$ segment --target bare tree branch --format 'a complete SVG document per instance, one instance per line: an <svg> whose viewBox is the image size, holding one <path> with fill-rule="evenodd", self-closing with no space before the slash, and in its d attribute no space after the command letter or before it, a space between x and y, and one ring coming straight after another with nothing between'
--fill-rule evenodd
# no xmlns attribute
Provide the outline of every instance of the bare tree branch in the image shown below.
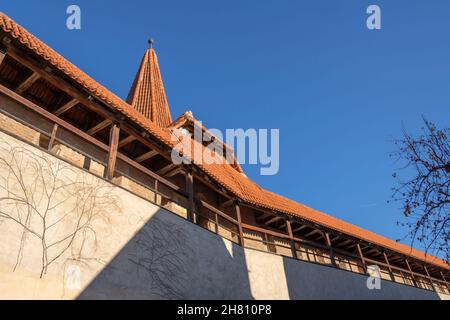
<svg viewBox="0 0 450 320"><path fill-rule="evenodd" d="M23 229L13 272L22 262L24 249L29 242L28 234L32 234L39 243L42 250L40 276L43 277L51 264L64 256L73 261L92 261L92 257L88 257L84 255L87 233L94 234L94 244L89 248L96 247L97 238L92 223L95 219L103 219L109 222L108 213L117 208L117 199L111 192L113 187L76 169L69 164L48 156L38 150L32 151L22 146L12 146L5 141L0 141L0 171L6 173L0 176L0 220L9 221ZM75 255L69 251L77 241L81 244Z"/></svg>
<svg viewBox="0 0 450 320"><path fill-rule="evenodd" d="M397 179L398 185L393 190L393 200L401 203L405 219L399 225L408 227L409 233L405 236L411 239L412 245L416 240L423 245L426 251L438 255L443 255L448 261L450 257L450 143L449 139L450 129L437 129L435 125L423 118L424 124L421 135L414 137L403 130L403 137L395 142L398 150L392 155L405 165L400 169L408 179L402 180L397 172L392 175Z"/></svg>

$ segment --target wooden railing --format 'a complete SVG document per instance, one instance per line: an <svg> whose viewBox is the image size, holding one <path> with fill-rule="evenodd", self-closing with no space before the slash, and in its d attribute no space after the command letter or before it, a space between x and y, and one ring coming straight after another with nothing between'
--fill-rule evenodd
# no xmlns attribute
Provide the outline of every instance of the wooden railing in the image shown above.
<svg viewBox="0 0 450 320"><path fill-rule="evenodd" d="M197 209L194 214L194 222L217 234L222 236L235 243L242 244L242 240L239 233L239 224L237 220L231 217L205 201L197 199L195 201ZM213 229L203 223L206 221L213 225Z"/></svg>

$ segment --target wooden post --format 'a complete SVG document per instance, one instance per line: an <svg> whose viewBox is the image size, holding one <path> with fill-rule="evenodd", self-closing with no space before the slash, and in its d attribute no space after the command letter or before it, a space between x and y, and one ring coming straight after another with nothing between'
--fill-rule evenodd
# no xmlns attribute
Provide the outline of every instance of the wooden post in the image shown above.
<svg viewBox="0 0 450 320"><path fill-rule="evenodd" d="M383 255L385 259L386 264L387 264L390 276L392 281L395 282L395 278L394 275L392 271L392 269L387 256L385 252L383 250Z"/></svg>
<svg viewBox="0 0 450 320"><path fill-rule="evenodd" d="M445 277L443 272L441 270L440 272L441 276L450 294L450 286Z"/></svg>
<svg viewBox="0 0 450 320"><path fill-rule="evenodd" d="M118 124L114 122L111 126L110 131L109 149L108 160L107 168L106 172L105 177L110 180L113 178L114 174L117 156L118 144L119 140L120 128Z"/></svg>
<svg viewBox="0 0 450 320"><path fill-rule="evenodd" d="M194 201L194 182L192 168L186 168L186 176L185 174L186 180L186 190L188 194L188 220L189 220L195 223L195 219L194 210L195 206Z"/></svg>
<svg viewBox="0 0 450 320"><path fill-rule="evenodd" d="M337 266L334 256L334 251L332 247L331 241L328 233L326 232L323 234L325 235L326 243L329 249L331 261L333 266Z"/></svg>
<svg viewBox="0 0 450 320"><path fill-rule="evenodd" d="M50 152L53 147L56 137L58 126L59 125L55 123L53 126L52 132L51 134L49 143L47 148Z"/></svg>
<svg viewBox="0 0 450 320"><path fill-rule="evenodd" d="M236 214L238 223L239 237L239 243L242 245L240 246L244 246L244 241L242 225L242 221L240 209L238 202L239 201L236 201L235 206Z"/></svg>
<svg viewBox="0 0 450 320"><path fill-rule="evenodd" d="M362 265L365 273L367 274L367 268L363 254L359 243L356 244L357 248L358 254L361 260Z"/></svg>
<svg viewBox="0 0 450 320"><path fill-rule="evenodd" d="M416 280L413 272L410 266L408 259L405 259L405 262L410 273L413 283L415 287L418 287L418 284Z"/></svg>
<svg viewBox="0 0 450 320"><path fill-rule="evenodd" d="M158 204L158 187L159 183L158 180L155 179L154 190L155 190L154 197L154 203L157 204Z"/></svg>
<svg viewBox="0 0 450 320"><path fill-rule="evenodd" d="M268 252L271 252L269 245L269 242L267 233L263 233L264 237L265 244Z"/></svg>
<svg viewBox="0 0 450 320"><path fill-rule="evenodd" d="M294 239L293 234L291 223L292 222L288 219L286 219L286 222L287 230L290 240L292 256L297 259L298 259L297 254L296 248L295 247L295 243Z"/></svg>
<svg viewBox="0 0 450 320"><path fill-rule="evenodd" d="M435 292L437 291L432 281L432 279L430 275L426 266L424 265L423 267L427 275L428 279L430 283L430 284Z"/></svg>
<svg viewBox="0 0 450 320"><path fill-rule="evenodd" d="M215 233L218 234L219 234L219 228L218 230L219 226L219 220L218 215L219 214L215 213Z"/></svg>

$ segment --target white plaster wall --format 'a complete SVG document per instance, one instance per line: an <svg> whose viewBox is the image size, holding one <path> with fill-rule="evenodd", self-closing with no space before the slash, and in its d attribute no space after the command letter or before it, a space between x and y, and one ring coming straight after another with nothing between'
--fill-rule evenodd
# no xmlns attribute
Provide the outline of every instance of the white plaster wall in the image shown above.
<svg viewBox="0 0 450 320"><path fill-rule="evenodd" d="M70 166L62 172L68 179L98 186L109 201L103 202L98 206L98 214L88 227L93 231L79 234L65 252L49 266L47 272L40 278L42 263L42 240L28 233L23 239L23 228L13 220L0 217L0 299L165 299L183 298L188 299L343 299L360 298L367 299L388 298L411 299L438 299L437 295L432 292L384 281L381 290L368 290L365 285L367 279L361 275L296 260L251 249L244 249L151 203L82 170ZM0 159L6 159L11 156L4 144L31 152L23 157L22 164L32 163L33 154L55 165L64 162L0 132ZM62 224L46 237L48 244L73 230L74 214L71 210L74 206L74 201L70 200L52 213L53 223L67 214ZM23 179L29 188L38 194L46 191L30 170L30 175ZM55 201L64 201L69 195L62 193L55 193ZM6 177L10 173L8 169L0 165L0 177ZM51 254L52 258L69 243L63 242ZM0 210L14 215L13 207L2 205ZM29 223L39 231L39 217ZM0 197L5 196L5 190L0 188ZM36 199L36 206L43 205Z"/></svg>

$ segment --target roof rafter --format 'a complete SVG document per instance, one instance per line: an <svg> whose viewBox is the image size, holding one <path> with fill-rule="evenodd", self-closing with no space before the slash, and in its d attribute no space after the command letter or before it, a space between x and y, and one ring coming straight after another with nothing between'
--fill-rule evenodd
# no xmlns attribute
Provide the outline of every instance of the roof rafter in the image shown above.
<svg viewBox="0 0 450 320"><path fill-rule="evenodd" d="M72 99L68 102L59 108L55 111L53 113L57 116L59 116L65 112L69 110L78 104L79 102L76 98Z"/></svg>
<svg viewBox="0 0 450 320"><path fill-rule="evenodd" d="M40 77L40 76L37 72L33 72L25 81L21 83L15 91L16 93L21 94L23 93L33 85Z"/></svg>
<svg viewBox="0 0 450 320"><path fill-rule="evenodd" d="M87 134L92 135L93 135L98 132L102 130L108 126L112 123L111 119L106 119L96 125L87 131Z"/></svg>
<svg viewBox="0 0 450 320"><path fill-rule="evenodd" d="M136 162L140 163L149 159L159 154L158 153L156 150L151 150L141 155L134 159Z"/></svg>
<svg viewBox="0 0 450 320"><path fill-rule="evenodd" d="M136 140L136 137L132 135L129 135L129 136L125 138L119 142L119 148L121 148Z"/></svg>

